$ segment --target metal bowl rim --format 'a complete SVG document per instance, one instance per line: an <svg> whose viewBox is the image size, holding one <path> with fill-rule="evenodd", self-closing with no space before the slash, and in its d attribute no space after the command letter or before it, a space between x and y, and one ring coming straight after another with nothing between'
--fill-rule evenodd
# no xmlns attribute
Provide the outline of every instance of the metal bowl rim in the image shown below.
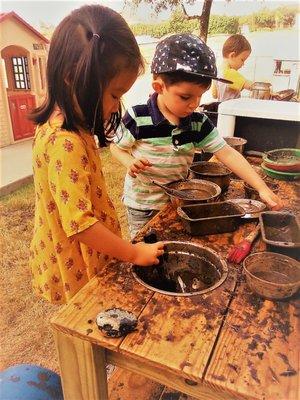
<svg viewBox="0 0 300 400"><path fill-rule="evenodd" d="M185 179L181 180L178 180L169 182L166 186L169 187L169 185L176 183L191 182L197 184L197 185L202 184L207 187L214 188L216 191L216 193L211 195L211 196L206 199L199 199L181 198L179 199L178 197L167 193L166 194L172 198L173 198L185 201L197 201L208 200L213 199L217 197L221 194L222 190L219 185L213 182L205 180L199 179L189 179L183 180Z"/></svg>
<svg viewBox="0 0 300 400"><path fill-rule="evenodd" d="M194 247L204 249L209 251L220 260L222 267L222 273L220 279L213 285L206 289L200 291L185 293L170 292L159 289L149 285L140 279L135 272L133 268L131 270L134 277L140 284L155 292L171 296L188 297L204 294L213 290L217 288L223 284L227 277L229 272L227 264L223 257L220 256L217 252L210 248L200 245L196 243L192 243L184 241L161 241L165 244L172 244L177 243L175 244L185 245L187 244Z"/></svg>
<svg viewBox="0 0 300 400"><path fill-rule="evenodd" d="M243 262L243 267L246 274L262 283L275 287L286 288L290 287L294 287L300 285L300 278L299 280L292 283L276 283L268 281L258 277L255 275L247 268L246 263L249 259L254 258L259 255L262 257L267 257L272 256L273 258L277 256L278 258L283 259L281 258L288 259L285 261L292 263L300 270L300 263L296 260L283 254L271 252L255 252L246 257L244 261Z"/></svg>
<svg viewBox="0 0 300 400"><path fill-rule="evenodd" d="M230 169L225 166L221 164L216 162L204 161L199 161L191 164L190 168L189 166L189 171L193 172L195 174L207 176L217 177L220 176L229 176L232 172ZM203 165L217 166L224 170L224 172L215 173L211 172L198 172L193 170L192 167L198 165Z"/></svg>

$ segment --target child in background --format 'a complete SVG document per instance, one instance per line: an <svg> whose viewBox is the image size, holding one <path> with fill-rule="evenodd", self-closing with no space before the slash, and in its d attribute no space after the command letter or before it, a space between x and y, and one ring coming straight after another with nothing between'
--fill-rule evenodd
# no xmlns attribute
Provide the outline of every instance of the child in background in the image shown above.
<svg viewBox="0 0 300 400"><path fill-rule="evenodd" d="M245 89L250 91L253 82L249 81L242 75L238 71L244 64L251 52L251 46L247 39L242 34L236 34L229 37L225 42L222 49L223 61L221 69L221 76L226 79L232 81L232 83L228 84L220 82L214 82L212 89L212 95L220 102L231 99L240 98L241 96L241 91Z"/></svg>
<svg viewBox="0 0 300 400"><path fill-rule="evenodd" d="M186 178L189 168L192 163L195 149L203 149L208 152L212 152L224 164L258 191L262 199L273 209L278 209L282 207L281 201L266 185L242 155L227 145L209 119L203 114L195 111L200 103L201 97L210 87L212 79L218 81L225 81L217 77L217 73L214 54L208 46L196 36L187 34L171 35L157 45L151 68L153 75L152 85L155 92L145 104L132 107L125 114L121 125L122 131L118 132L111 147L112 154L127 168L127 174L125 179L124 202L127 208L130 231L132 236L159 210L170 200L162 189L151 183L152 180L162 184Z"/></svg>
<svg viewBox="0 0 300 400"><path fill-rule="evenodd" d="M33 162L35 193L36 197L34 235L31 245L30 262L33 274L33 285L36 293L55 303L65 303L105 265L111 257L143 266L153 265L159 263L158 257L163 253L163 243L148 244L142 243L132 244L120 238L120 229L114 208L107 194L97 147L93 136L98 135L100 145L106 145L106 133L117 128L120 120L120 98L132 85L144 66L138 45L125 20L117 13L109 8L98 5L82 7L74 11L62 21L56 29L51 40L47 69L48 93L44 104L35 110L32 116L37 125L33 148Z"/></svg>

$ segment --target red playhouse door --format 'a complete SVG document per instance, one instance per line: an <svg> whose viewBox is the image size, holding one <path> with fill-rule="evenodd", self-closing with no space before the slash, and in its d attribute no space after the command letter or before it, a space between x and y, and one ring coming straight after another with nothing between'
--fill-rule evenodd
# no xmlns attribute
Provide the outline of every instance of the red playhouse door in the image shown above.
<svg viewBox="0 0 300 400"><path fill-rule="evenodd" d="M31 110L35 108L35 99L34 95L28 94L17 95L7 97L8 98L14 138L16 140L24 139L33 136L35 127L32 121L28 120L28 114Z"/></svg>

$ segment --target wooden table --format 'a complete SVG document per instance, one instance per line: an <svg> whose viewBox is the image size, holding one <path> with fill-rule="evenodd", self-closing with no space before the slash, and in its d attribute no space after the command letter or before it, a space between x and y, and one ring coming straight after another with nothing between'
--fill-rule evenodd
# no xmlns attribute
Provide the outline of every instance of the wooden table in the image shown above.
<svg viewBox="0 0 300 400"><path fill-rule="evenodd" d="M240 265L228 264L229 274L225 282L212 292L187 298L164 295L147 289L133 278L130 264L113 261L96 277L92 279L52 321L58 352L65 400L108 399L105 364L110 363L140 374L199 399L206 400L258 399L263 400L295 400L299 398L299 332L300 300L295 297L287 301L275 302L261 299L248 290ZM229 247L238 241L256 225L252 222L244 224L233 233L192 238L183 232L181 222L175 211L168 204L140 233L140 239L150 226L157 230L159 239L168 240L186 240L206 245L212 248L225 258ZM114 339L105 338L97 328L95 318L99 312L112 307L119 307L134 312L138 317L138 329L124 338ZM280 186L280 194L287 204L286 209L297 212L297 183L278 182ZM226 196L244 197L242 183L234 180ZM265 244L260 239L255 245L253 251L265 250Z"/></svg>

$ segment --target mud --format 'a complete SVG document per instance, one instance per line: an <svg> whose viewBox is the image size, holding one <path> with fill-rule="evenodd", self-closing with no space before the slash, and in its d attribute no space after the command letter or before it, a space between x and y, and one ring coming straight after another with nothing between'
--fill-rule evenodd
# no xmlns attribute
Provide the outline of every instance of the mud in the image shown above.
<svg viewBox="0 0 300 400"><path fill-rule="evenodd" d="M175 193L170 193L173 195L179 198L189 200L203 200L209 198L211 195L210 191L198 189L179 189L181 190L177 190Z"/></svg>
<svg viewBox="0 0 300 400"><path fill-rule="evenodd" d="M281 353L277 353L279 357L280 357L287 367L287 370L280 373L280 376L284 376L286 377L293 376L297 374L296 370L292 367L289 361L287 356L286 355Z"/></svg>
<svg viewBox="0 0 300 400"><path fill-rule="evenodd" d="M139 278L148 285L157 289L174 293L188 293L197 292L208 288L214 285L221 277L220 273L212 263L203 257L199 257L191 254L177 253L166 253L163 255L161 265L157 266L156 265L146 268L135 266L134 271Z"/></svg>
<svg viewBox="0 0 300 400"><path fill-rule="evenodd" d="M265 280L269 282L282 284L293 283L293 279L290 277L284 274L277 271L256 271L255 274L255 276L261 279Z"/></svg>
<svg viewBox="0 0 300 400"><path fill-rule="evenodd" d="M300 243L300 232L299 227L296 221L295 217L291 216L277 214L279 215L273 218L267 214L263 221L264 221L265 235L267 240L279 242Z"/></svg>

